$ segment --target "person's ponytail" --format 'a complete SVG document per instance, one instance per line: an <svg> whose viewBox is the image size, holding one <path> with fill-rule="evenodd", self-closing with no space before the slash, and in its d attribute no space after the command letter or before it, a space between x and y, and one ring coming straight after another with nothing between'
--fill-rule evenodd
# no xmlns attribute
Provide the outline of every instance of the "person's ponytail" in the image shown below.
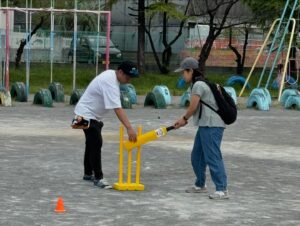
<svg viewBox="0 0 300 226"><path fill-rule="evenodd" d="M194 85L194 83L200 80L205 80L205 77L203 73L198 69L193 69L192 80L192 85Z"/></svg>

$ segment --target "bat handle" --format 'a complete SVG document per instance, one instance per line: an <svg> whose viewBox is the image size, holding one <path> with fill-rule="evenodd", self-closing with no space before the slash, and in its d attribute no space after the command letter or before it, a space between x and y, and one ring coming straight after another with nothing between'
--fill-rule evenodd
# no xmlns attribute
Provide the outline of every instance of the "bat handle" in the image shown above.
<svg viewBox="0 0 300 226"><path fill-rule="evenodd" d="M167 132L171 131L172 130L176 128L174 126L170 126L166 128Z"/></svg>

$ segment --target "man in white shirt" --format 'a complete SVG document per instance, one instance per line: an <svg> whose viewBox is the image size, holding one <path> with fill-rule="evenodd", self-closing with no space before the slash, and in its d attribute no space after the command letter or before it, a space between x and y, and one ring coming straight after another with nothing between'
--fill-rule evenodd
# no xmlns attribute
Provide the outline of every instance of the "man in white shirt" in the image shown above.
<svg viewBox="0 0 300 226"><path fill-rule="evenodd" d="M140 77L135 64L129 61L124 61L119 66L117 70L106 70L93 79L87 88L77 104L74 111L76 115L77 121L79 123L85 120L89 121L89 127L83 130L85 134L86 142L84 161L84 174L83 179L89 181L93 181L95 186L106 189L112 188L103 177L101 158L102 137L101 132L103 125L102 121L104 117L109 111L113 109L115 113L127 130L129 140L135 142L137 138L136 132L131 125L124 110L122 109L120 97L120 91L119 84L129 83L132 78Z"/></svg>

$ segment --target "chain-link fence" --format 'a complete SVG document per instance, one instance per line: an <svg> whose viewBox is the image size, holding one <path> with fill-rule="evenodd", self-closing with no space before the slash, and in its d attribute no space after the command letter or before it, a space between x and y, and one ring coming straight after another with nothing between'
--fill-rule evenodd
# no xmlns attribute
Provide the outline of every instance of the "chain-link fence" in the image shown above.
<svg viewBox="0 0 300 226"><path fill-rule="evenodd" d="M72 62L73 58L73 45L74 35L73 31L64 31L54 30L52 38L50 30L40 30L31 38L30 43L25 46L24 51L22 55L21 62L25 62L27 57L26 52L29 47L31 53L28 55L30 62L38 62L49 63L52 57L54 63L62 63L66 64ZM118 63L125 59L137 61L137 49L138 35L136 26L113 26L111 30L110 55L110 61L111 65ZM76 55L78 63L87 63L91 64L95 63L95 57L98 49L99 62L102 63L105 58L106 32L96 33L98 32L88 32L78 31L76 45ZM185 27L182 34L172 46L172 55L170 65L170 69L177 67L181 59L187 56L192 56L198 58L206 38L205 31L200 34ZM228 31L224 31L222 35L215 41L206 65L214 67L236 67L236 56L228 46L229 40L228 35ZM257 32L249 32L249 36L245 64L246 67L251 67L262 43L264 35L261 31ZM10 61L15 63L16 54L22 40L26 38L26 33L23 31L10 31ZM151 29L152 38L155 50L160 60L164 50L162 28L158 27ZM146 68L154 71L158 71L148 36L146 34L145 49ZM242 54L244 42L244 36L235 32L232 41L232 45ZM3 62L5 57L5 29L0 30L0 61ZM178 27L168 27L167 40L170 42L178 33ZM258 66L262 66L264 62L264 57L262 57L259 62ZM0 71L3 72L3 63L0 66ZM51 46L53 46L52 55L51 54Z"/></svg>
<svg viewBox="0 0 300 226"><path fill-rule="evenodd" d="M26 45L24 49L29 48L31 51L30 62L46 62L50 61L49 55L50 57L51 42L53 42L54 62L63 63L68 62L68 53L70 49L73 49L73 41L74 35L73 31L53 31L53 36L51 40L51 31L40 30L30 38L30 43ZM126 32L121 32L121 28L113 28L111 35L111 40L110 47L111 51L114 51L113 47L121 52L128 53L133 53L137 52L138 35L135 27L130 27L126 28ZM99 45L99 51L106 46L106 34L102 32L99 34L96 32L85 32L79 31L77 34L77 49L79 52L84 45L88 45L88 48L96 48L97 37L99 37L98 43ZM10 31L10 61L14 62L16 52L20 45L21 41L27 37L26 32L17 31L19 32ZM153 40L155 51L160 54L163 52L164 48L161 32L157 32L153 30L152 40ZM184 48L187 37L186 35L182 35L172 46L172 52L176 54L180 53ZM152 53L153 51L148 38L146 36L145 47L145 53ZM5 48L5 30L1 29L1 49ZM168 39L170 40L178 34L174 31L168 31ZM22 60L23 62L25 60L23 55Z"/></svg>

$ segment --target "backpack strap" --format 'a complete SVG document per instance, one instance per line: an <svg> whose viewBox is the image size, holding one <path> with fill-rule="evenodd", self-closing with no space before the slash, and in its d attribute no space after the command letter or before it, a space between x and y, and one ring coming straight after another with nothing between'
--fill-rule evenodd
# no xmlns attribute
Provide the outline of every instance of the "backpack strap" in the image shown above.
<svg viewBox="0 0 300 226"><path fill-rule="evenodd" d="M201 104L201 103L208 107L209 108L217 114L218 114L217 110L216 110L208 104L203 101L200 99L200 106ZM199 112L199 120L201 117L201 112ZM200 107L200 111L202 111L201 105Z"/></svg>
<svg viewBox="0 0 300 226"><path fill-rule="evenodd" d="M200 102L209 108L213 111L218 114L217 110L216 110L208 104L203 101L200 99Z"/></svg>
<svg viewBox="0 0 300 226"><path fill-rule="evenodd" d="M202 103L203 104L209 108L214 112L219 115L219 113L212 107L211 106L200 99L200 104ZM194 82L201 81L205 82L208 86L211 92L212 92L212 91L209 85L209 80L200 78L199 78ZM200 105L199 119L201 118L201 113L202 109ZM194 83L192 86L193 88Z"/></svg>

